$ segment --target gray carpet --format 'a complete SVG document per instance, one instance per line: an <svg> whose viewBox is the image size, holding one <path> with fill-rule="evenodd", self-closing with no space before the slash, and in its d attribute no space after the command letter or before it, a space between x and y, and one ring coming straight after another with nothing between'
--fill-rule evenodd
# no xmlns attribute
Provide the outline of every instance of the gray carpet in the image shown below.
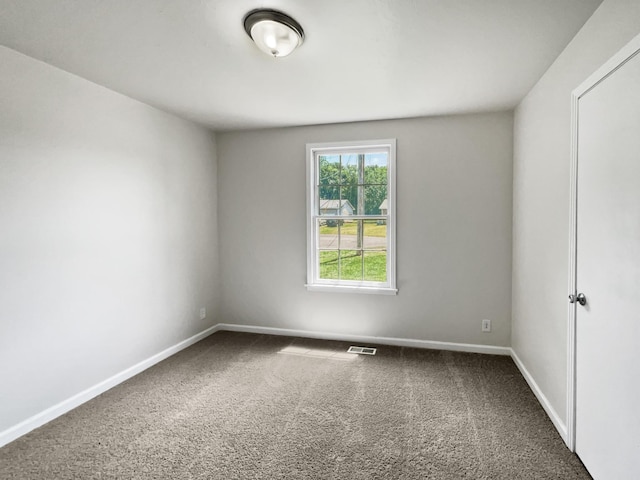
<svg viewBox="0 0 640 480"><path fill-rule="evenodd" d="M349 343L223 332L211 336L63 416L0 449L0 479L14 479L492 479L590 479L577 457L568 451L510 358L506 357L382 346L376 356L343 355Z"/></svg>

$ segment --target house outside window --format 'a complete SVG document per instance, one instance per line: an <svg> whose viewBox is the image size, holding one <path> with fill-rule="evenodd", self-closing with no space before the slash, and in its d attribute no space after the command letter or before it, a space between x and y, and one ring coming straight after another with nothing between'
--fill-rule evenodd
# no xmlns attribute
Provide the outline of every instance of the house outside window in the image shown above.
<svg viewBox="0 0 640 480"><path fill-rule="evenodd" d="M308 290L390 294L397 294L395 275L395 156L396 144L395 139L383 140L314 144L307 144L308 240L308 261L307 286Z"/></svg>
<svg viewBox="0 0 640 480"><path fill-rule="evenodd" d="M331 199L320 199L320 215L351 215L355 214L354 209L349 200Z"/></svg>

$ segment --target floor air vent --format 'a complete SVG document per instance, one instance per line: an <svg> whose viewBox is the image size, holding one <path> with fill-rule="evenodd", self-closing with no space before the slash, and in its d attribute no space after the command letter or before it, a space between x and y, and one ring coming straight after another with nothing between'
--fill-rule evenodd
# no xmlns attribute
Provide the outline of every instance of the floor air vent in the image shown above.
<svg viewBox="0 0 640 480"><path fill-rule="evenodd" d="M367 347L351 346L350 346L347 352L356 354L375 355L376 353L376 348Z"/></svg>

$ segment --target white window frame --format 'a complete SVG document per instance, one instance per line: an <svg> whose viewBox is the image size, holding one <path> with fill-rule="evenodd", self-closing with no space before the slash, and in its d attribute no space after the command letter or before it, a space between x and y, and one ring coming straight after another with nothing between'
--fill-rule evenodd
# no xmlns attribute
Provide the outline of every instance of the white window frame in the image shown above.
<svg viewBox="0 0 640 480"><path fill-rule="evenodd" d="M306 288L311 291L382 294L393 295L397 294L396 281L396 139L322 143L306 144L307 156L307 279ZM387 231L387 247L386 282L319 279L319 273L318 247L319 243L318 221L319 216L318 174L319 156L325 154L370 153L386 151L388 155L388 177L387 200L388 210L386 215ZM331 217L337 220L344 219L363 219L369 217L357 215L345 216L336 215Z"/></svg>

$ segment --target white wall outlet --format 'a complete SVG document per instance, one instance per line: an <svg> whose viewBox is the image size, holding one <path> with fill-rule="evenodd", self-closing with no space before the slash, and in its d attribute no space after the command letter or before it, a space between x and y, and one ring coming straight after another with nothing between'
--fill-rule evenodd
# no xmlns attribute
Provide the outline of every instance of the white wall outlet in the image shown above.
<svg viewBox="0 0 640 480"><path fill-rule="evenodd" d="M491 332L491 320L487 319L483 319L482 322L482 332Z"/></svg>
<svg viewBox="0 0 640 480"><path fill-rule="evenodd" d="M201 308L200 311L200 319L203 320L206 318L206 308Z"/></svg>

